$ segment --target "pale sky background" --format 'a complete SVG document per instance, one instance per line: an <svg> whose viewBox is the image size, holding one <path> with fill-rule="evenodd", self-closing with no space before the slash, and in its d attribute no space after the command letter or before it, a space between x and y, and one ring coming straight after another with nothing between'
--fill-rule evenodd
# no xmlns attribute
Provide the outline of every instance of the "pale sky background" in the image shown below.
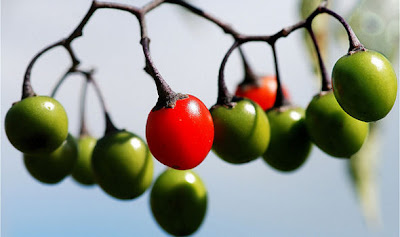
<svg viewBox="0 0 400 237"><path fill-rule="evenodd" d="M209 204L205 221L195 236L268 236L291 237L315 236L334 237L398 237L399 219L399 113L397 101L393 110L380 124L380 165L378 171L382 227L368 229L347 170L347 160L331 158L314 146L311 155L303 167L294 173L284 174L273 170L261 159L245 165L231 165L222 161L211 152L203 163L195 169L208 188ZM45 185L32 178L26 170L20 153L11 146L5 135L3 127L5 115L12 103L20 99L23 75L30 60L42 48L70 34L80 21L90 6L90 0L2 0L1 5L1 167L1 237L86 236L166 236L152 217L149 205L149 191L133 201L121 201L108 196L98 187L86 188L79 185L69 177L57 185ZM144 59L140 44L139 28L135 17L115 10L98 10L85 29L84 36L74 42L73 46L85 69L96 67L96 77L103 92L113 120L118 127L127 129L144 138L147 115L157 100L156 88L151 78L143 71ZM166 4L147 15L152 55L156 65L165 79L176 92L194 94L210 107L216 102L218 68L223 57L233 41L213 24L183 11L179 7ZM238 31L249 34L270 34L299 21L298 1L291 0L271 1L229 1L193 0L194 4L232 24ZM287 86L294 102L304 108L320 88L314 77L309 59L302 41L302 32L295 32L287 38L279 40L277 44L282 79ZM38 94L49 94L55 83L70 64L70 59L61 47L48 53L37 62L32 73L32 84ZM82 79L75 75L65 83L57 96L66 108L70 122L70 132L76 135L79 127L78 101ZM271 50L261 44L250 44L245 47L250 62L259 74L274 73ZM91 89L88 100L88 127L95 136L101 137L105 127L98 101ZM226 67L226 81L231 92L241 79L242 70L238 53L233 54ZM335 61L347 52L348 44L335 42L326 63L329 73ZM341 16L349 13L352 1L338 0L333 7ZM155 160L155 179L165 167ZM118 1L140 6L147 1ZM333 27L339 27L332 19Z"/></svg>

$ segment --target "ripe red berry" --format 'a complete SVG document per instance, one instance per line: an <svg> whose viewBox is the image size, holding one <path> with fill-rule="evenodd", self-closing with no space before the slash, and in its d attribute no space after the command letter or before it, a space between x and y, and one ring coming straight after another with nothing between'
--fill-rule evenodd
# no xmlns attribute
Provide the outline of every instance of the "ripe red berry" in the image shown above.
<svg viewBox="0 0 400 237"><path fill-rule="evenodd" d="M193 96L189 95L186 98L177 100L174 108L164 108L157 110L151 111L147 119L146 132L146 136L149 148L154 157L159 161L165 165L175 169L185 170L193 168L200 164L205 158L209 152L212 146L214 137L214 130L213 121L210 113L206 106L198 99Z"/></svg>
<svg viewBox="0 0 400 237"><path fill-rule="evenodd" d="M237 88L235 94L236 96L241 97L247 98L255 102L260 105L260 106L264 111L272 108L274 104L276 99L277 89L277 83L275 75L268 75L259 78L260 82L260 85L246 84L240 84ZM283 88L284 97L288 97L287 89Z"/></svg>

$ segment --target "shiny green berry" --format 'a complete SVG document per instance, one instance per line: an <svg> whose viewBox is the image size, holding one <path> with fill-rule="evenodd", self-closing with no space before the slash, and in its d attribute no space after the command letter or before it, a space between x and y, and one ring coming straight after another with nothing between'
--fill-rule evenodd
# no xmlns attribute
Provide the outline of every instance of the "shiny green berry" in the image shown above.
<svg viewBox="0 0 400 237"><path fill-rule="evenodd" d="M120 199L132 199L137 197L144 193L151 184L153 177L153 161L152 156L145 142L135 134L122 130L109 133L98 141L92 153L92 166L96 181L105 192L114 197Z"/></svg>
<svg viewBox="0 0 400 237"><path fill-rule="evenodd" d="M91 185L95 184L94 174L93 174L91 162L92 157L92 153L97 141L97 139L91 136L87 135L83 136L78 139L78 156L77 161L72 172L72 177L79 183L85 185Z"/></svg>
<svg viewBox="0 0 400 237"><path fill-rule="evenodd" d="M183 170L168 169L160 175L155 182L151 192L150 201L151 209L154 217L159 225L168 233L175 236L185 236L190 235L198 229L202 223L207 209L207 191L205 185L197 174L190 170Z"/></svg>
<svg viewBox="0 0 400 237"><path fill-rule="evenodd" d="M24 162L25 166L31 175L38 180L44 183L52 184L57 183L61 181L67 176L71 173L77 159L78 150L76 141L69 133L67 139L63 142L61 146L54 151L50 153L46 154L24 154Z"/></svg>
<svg viewBox="0 0 400 237"><path fill-rule="evenodd" d="M270 143L266 152L264 153L263 158L270 166L280 171L292 171L298 169L306 160L310 152L312 145L307 130L305 122L305 112L303 108L297 107L283 107L274 109L268 111L267 114L270 124L271 130L271 136Z"/></svg>
<svg viewBox="0 0 400 237"><path fill-rule="evenodd" d="M381 54L371 50L359 51L352 54L341 57L336 63L333 69L332 76L332 81L334 94L341 107L350 115L355 118L367 122L376 121L383 118L389 113L395 102L397 93L397 79L393 68L389 61Z"/></svg>
<svg viewBox="0 0 400 237"><path fill-rule="evenodd" d="M348 158L357 152L363 144L368 134L369 128L368 123L363 122L352 117L345 112L339 105L334 96L332 91L324 92L314 97L308 106L306 112L306 124L308 133L312 141L323 151L331 156L338 157Z"/></svg>
<svg viewBox="0 0 400 237"><path fill-rule="evenodd" d="M62 105L53 98L45 96L33 96L24 99L14 104L9 110L6 115L5 122L5 129L8 139L15 148L24 153L31 154L50 153L59 147L65 140L68 134L68 120L67 115Z"/></svg>
<svg viewBox="0 0 400 237"><path fill-rule="evenodd" d="M268 146L270 138L270 128L267 116L261 107L254 102L247 99L241 99L235 101L232 108L220 105L215 106L210 109L214 124L214 141L212 149L221 159L230 163L239 164L249 162L263 155Z"/></svg>

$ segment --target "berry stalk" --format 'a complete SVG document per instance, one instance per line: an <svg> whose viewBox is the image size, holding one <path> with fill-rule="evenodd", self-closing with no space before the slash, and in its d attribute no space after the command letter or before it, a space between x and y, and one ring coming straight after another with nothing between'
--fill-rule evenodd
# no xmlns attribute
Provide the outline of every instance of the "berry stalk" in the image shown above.
<svg viewBox="0 0 400 237"><path fill-rule="evenodd" d="M327 74L326 68L324 64L317 40L315 35L311 27L311 24L306 27L306 28L312 40L317 54L319 65L320 70L321 74L321 91L328 91L332 89L332 87L329 78Z"/></svg>
<svg viewBox="0 0 400 237"><path fill-rule="evenodd" d="M275 67L275 71L277 84L277 90L275 102L272 108L278 108L284 105L289 104L289 101L285 98L282 87L280 78L279 67L276 50L275 43L271 44L271 45L273 53Z"/></svg>
<svg viewBox="0 0 400 237"><path fill-rule="evenodd" d="M245 55L242 47L238 47L239 52L242 60L242 63L244 71L244 79L241 85L251 84L252 85L260 85L260 81L258 80L256 75L248 63L248 61Z"/></svg>

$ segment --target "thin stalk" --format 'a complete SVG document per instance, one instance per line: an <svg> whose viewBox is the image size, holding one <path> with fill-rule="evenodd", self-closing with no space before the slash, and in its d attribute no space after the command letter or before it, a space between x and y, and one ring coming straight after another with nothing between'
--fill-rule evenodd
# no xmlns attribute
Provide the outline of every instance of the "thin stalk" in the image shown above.
<svg viewBox="0 0 400 237"><path fill-rule="evenodd" d="M242 47L238 47L239 52L242 60L242 64L244 69L244 79L241 83L241 85L250 85L248 84L260 86L260 81L250 66L244 52Z"/></svg>
<svg viewBox="0 0 400 237"><path fill-rule="evenodd" d="M80 129L79 133L80 137L86 136L89 135L88 129L87 129L85 116L86 106L86 100L88 88L89 80L87 79L83 81L82 90L81 88L80 107Z"/></svg>
<svg viewBox="0 0 400 237"><path fill-rule="evenodd" d="M36 94L33 89L31 83L31 72L33 67L35 63L43 54L52 49L58 46L62 45L62 41L58 41L58 42L48 46L35 55L34 57L29 64L25 72L24 78L22 91L22 95L21 100L28 97L35 96Z"/></svg>
<svg viewBox="0 0 400 237"><path fill-rule="evenodd" d="M158 100L156 105L152 111L158 110L164 108L173 108L175 105L178 99L186 98L186 95L178 94L173 91L163 78L155 66L150 55L149 44L150 40L146 37L141 39L141 43L145 57L146 63L145 70L154 80L157 88L158 96Z"/></svg>
<svg viewBox="0 0 400 237"><path fill-rule="evenodd" d="M237 41L235 41L233 45L229 48L228 52L225 55L220 66L219 72L218 83L218 93L217 104L219 105L223 105L228 107L232 107L232 101L233 95L229 93L229 92L226 85L225 80L224 70L228 59L230 55L231 55L235 48L239 47L241 43Z"/></svg>
<svg viewBox="0 0 400 237"><path fill-rule="evenodd" d="M68 52L72 61L72 67L76 67L79 63L79 59L76 56L71 46L73 40L83 35L83 29L97 9L113 9L125 11L135 15L138 20L140 26L141 36L140 42L143 48L146 63L145 70L155 81L159 98L155 109L167 107L173 107L178 99L186 97L184 95L178 94L172 91L170 87L161 76L154 64L150 55L149 44L150 41L148 36L145 15L149 12L165 3L178 5L203 18L213 23L222 29L226 34L230 34L234 39L235 43L224 57L219 74L219 101L225 105L229 104L232 96L227 92L223 74L224 67L229 56L235 48L242 44L249 42L268 42L272 47L279 38L286 37L293 32L301 28L311 28L311 23L316 16L322 13L326 13L334 17L340 21L345 28L348 34L350 43L349 54L359 50L365 50L364 46L360 43L351 28L343 18L331 10L327 9L327 0L323 1L316 10L315 10L304 20L283 29L272 35L245 35L238 32L227 23L196 7L186 1L178 0L153 0L141 8L137 8L129 5L116 3L104 2L100 2L93 0L90 9L78 25L67 38L47 47L36 55L29 65L26 72L24 80L22 98L31 96L35 94L32 89L30 81L30 73L34 63L42 54L57 46L63 46ZM318 47L316 47L317 53L319 53ZM321 67L321 71L325 70ZM327 89L325 85L323 89Z"/></svg>
<svg viewBox="0 0 400 237"><path fill-rule="evenodd" d="M116 127L112 121L109 113L105 103L104 97L97 83L94 79L91 74L87 74L87 79L93 86L100 101L103 111L105 118L106 125L105 126L105 135L109 134L116 131L117 131L121 130L117 128Z"/></svg>
<svg viewBox="0 0 400 237"><path fill-rule="evenodd" d="M275 43L271 44L270 45L272 49L274 61L276 78L277 85L277 89L275 101L273 107L274 108L278 108L288 103L288 102L285 97L283 92L280 78L279 67Z"/></svg>
<svg viewBox="0 0 400 237"><path fill-rule="evenodd" d="M68 71L63 74L63 75L56 84L52 90L50 97L51 95L51 97L55 97L56 94L61 86L65 81L68 76L73 72L72 69L69 69Z"/></svg>
<svg viewBox="0 0 400 237"><path fill-rule="evenodd" d="M351 27L345 20L345 19L333 11L325 7L323 8L321 8L321 12L324 13L326 13L334 17L335 18L342 24L346 31L348 36L349 42L349 47L348 54L352 54L358 51L364 51L366 50L357 37Z"/></svg>
<svg viewBox="0 0 400 237"><path fill-rule="evenodd" d="M312 29L311 25L310 25L307 27L306 28L312 40L317 54L319 65L320 70L321 74L321 91L327 91L331 90L331 84L329 78L327 74L326 68L324 64L317 40L315 35Z"/></svg>

